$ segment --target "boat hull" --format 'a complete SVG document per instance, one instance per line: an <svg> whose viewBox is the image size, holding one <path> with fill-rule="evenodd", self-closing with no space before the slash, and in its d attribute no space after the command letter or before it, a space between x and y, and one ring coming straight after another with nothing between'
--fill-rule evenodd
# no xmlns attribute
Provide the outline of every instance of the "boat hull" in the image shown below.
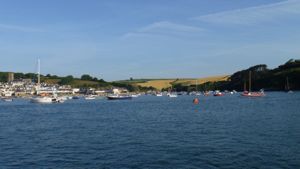
<svg viewBox="0 0 300 169"><path fill-rule="evenodd" d="M224 96L224 94L222 93L217 93L219 94L215 94L212 96Z"/></svg>
<svg viewBox="0 0 300 169"><path fill-rule="evenodd" d="M50 98L33 98L29 101L31 101L31 103L55 103L56 101L56 99Z"/></svg>
<svg viewBox="0 0 300 169"><path fill-rule="evenodd" d="M110 100L129 100L133 98L130 96L107 96L107 99Z"/></svg>
<svg viewBox="0 0 300 169"><path fill-rule="evenodd" d="M242 93L241 96L246 97L263 97L266 95L264 93L258 92L251 92L247 93Z"/></svg>
<svg viewBox="0 0 300 169"><path fill-rule="evenodd" d="M1 99L5 102L12 102L14 100L11 98L3 98Z"/></svg>

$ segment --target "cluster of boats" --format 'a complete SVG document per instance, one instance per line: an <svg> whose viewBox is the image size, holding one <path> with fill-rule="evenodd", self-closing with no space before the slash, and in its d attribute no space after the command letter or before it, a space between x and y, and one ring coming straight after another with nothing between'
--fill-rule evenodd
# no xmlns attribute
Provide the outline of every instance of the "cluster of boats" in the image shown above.
<svg viewBox="0 0 300 169"><path fill-rule="evenodd" d="M106 98L103 96L94 95L78 96L61 96L51 95L43 96L39 95L34 97L29 98L30 102L33 103L39 103L43 104L48 103L63 103L67 100L81 99L88 100L92 100ZM135 98L139 96L139 94L135 95L117 95L113 94L115 95L109 95L105 97L109 100L125 100ZM0 100L1 100L5 102L12 102L14 99L14 97L2 97Z"/></svg>
<svg viewBox="0 0 300 169"><path fill-rule="evenodd" d="M79 99L81 98L85 100L92 100L105 98L104 96L92 95L85 95L87 96L78 97L80 96L60 97L36 97L31 99L31 102L34 103L62 103L67 100L74 99ZM109 100L126 100L134 98L140 96L138 95L126 95L112 94L114 95L109 95L105 97Z"/></svg>

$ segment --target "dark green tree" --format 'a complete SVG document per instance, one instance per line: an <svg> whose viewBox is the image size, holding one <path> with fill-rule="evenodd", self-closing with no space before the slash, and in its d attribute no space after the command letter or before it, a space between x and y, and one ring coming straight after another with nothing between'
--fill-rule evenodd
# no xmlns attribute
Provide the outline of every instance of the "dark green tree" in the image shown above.
<svg viewBox="0 0 300 169"><path fill-rule="evenodd" d="M81 76L81 80L83 80L92 81L93 79L93 77L87 74L85 74Z"/></svg>
<svg viewBox="0 0 300 169"><path fill-rule="evenodd" d="M73 76L69 75L70 76L63 77L59 83L61 85L69 85L73 82L74 78Z"/></svg>

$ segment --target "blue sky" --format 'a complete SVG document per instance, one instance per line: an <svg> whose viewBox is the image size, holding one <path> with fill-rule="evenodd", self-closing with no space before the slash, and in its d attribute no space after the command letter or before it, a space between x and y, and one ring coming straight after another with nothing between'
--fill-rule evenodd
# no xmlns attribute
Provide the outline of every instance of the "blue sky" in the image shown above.
<svg viewBox="0 0 300 169"><path fill-rule="evenodd" d="M291 58L300 58L300 0L201 0L85 0L0 0L0 71L29 72L36 72L36 58L41 58L42 74L71 75L79 76L86 73L107 80L127 79L131 77L136 78L178 78L203 77L213 75L229 74L256 64L266 63L271 68L283 63Z"/></svg>

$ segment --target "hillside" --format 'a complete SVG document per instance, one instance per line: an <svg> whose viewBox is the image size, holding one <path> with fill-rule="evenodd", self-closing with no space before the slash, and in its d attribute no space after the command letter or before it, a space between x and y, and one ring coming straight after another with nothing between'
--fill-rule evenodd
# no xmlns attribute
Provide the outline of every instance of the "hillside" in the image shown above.
<svg viewBox="0 0 300 169"><path fill-rule="evenodd" d="M207 82L215 82L227 80L229 77L228 75L224 75L222 76L214 76L202 78L198 78L192 79L193 78L187 79L189 78L177 79L139 79L123 81L119 81L117 82L123 83L127 83L138 86L145 87L152 87L158 90L169 88L173 85L177 85L188 86L195 85L197 82L199 85Z"/></svg>
<svg viewBox="0 0 300 169"><path fill-rule="evenodd" d="M214 83L206 84L206 87L209 86L209 89L232 90L237 90L241 91L244 90L244 85L245 83L248 91L249 84L248 86L249 80L249 72L251 71L252 90L258 90L263 89L273 91L280 91L287 90L287 81L289 84L289 88L292 90L300 90L300 60L294 60L292 59L285 63L286 64L281 65L274 69L268 69L267 65L263 64L257 65L244 70L239 71L230 76L230 78L226 81L222 81ZM199 87L203 87L203 85Z"/></svg>
<svg viewBox="0 0 300 169"><path fill-rule="evenodd" d="M286 64L281 65L274 69L268 69L267 65L263 64L253 66L247 69L236 72L231 75L215 76L203 78L195 79L139 79L123 81L118 82L123 83L129 84L135 86L148 87L152 87L158 90L167 90L171 88L177 91L192 91L199 90L203 91L208 90L233 90L244 91L244 84L246 83L248 90L249 74L250 70L252 74L252 90L258 90L262 89L274 91L279 91L286 90L288 80L289 86L291 90L300 90L300 60L292 59L285 63ZM195 86L197 82L198 86Z"/></svg>

